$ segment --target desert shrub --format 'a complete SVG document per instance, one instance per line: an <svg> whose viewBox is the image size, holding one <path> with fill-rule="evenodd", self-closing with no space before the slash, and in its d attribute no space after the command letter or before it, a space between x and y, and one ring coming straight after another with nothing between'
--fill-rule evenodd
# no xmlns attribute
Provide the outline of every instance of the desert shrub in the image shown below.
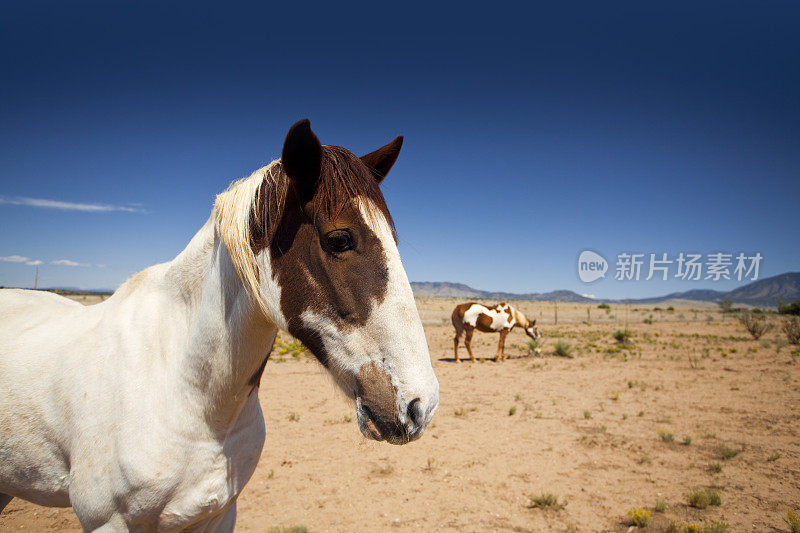
<svg viewBox="0 0 800 533"><path fill-rule="evenodd" d="M730 300L726 300L718 302L717 302L723 313L731 312L733 304L734 303Z"/></svg>
<svg viewBox="0 0 800 533"><path fill-rule="evenodd" d="M709 505L713 506L717 506L721 505L721 497L719 493L715 491L707 491L698 490L690 492L687 496L687 501L690 506L700 509L706 509Z"/></svg>
<svg viewBox="0 0 800 533"><path fill-rule="evenodd" d="M724 445L719 448L719 452L722 459L727 460L731 459L735 457L744 450L744 446L738 450L730 448L726 445Z"/></svg>
<svg viewBox="0 0 800 533"><path fill-rule="evenodd" d="M642 320L644 324L652 325L654 322L652 318L652 316L649 317Z"/></svg>
<svg viewBox="0 0 800 533"><path fill-rule="evenodd" d="M307 533L308 529L304 526L287 526L289 527L281 526L273 526L265 530L269 533Z"/></svg>
<svg viewBox="0 0 800 533"><path fill-rule="evenodd" d="M712 473L720 473L722 470L722 466L720 463L716 462L714 463L710 463L708 466L708 471Z"/></svg>
<svg viewBox="0 0 800 533"><path fill-rule="evenodd" d="M659 500L658 500L655 507L655 511L662 513L666 511L667 507L666 501L662 499L661 499Z"/></svg>
<svg viewBox="0 0 800 533"><path fill-rule="evenodd" d="M758 314L751 311L742 313L741 313L738 318L753 338L757 340L773 326L768 322L763 314Z"/></svg>
<svg viewBox="0 0 800 533"><path fill-rule="evenodd" d="M394 472L394 466L387 461L383 465L377 466L372 469L372 473L377 475L388 476Z"/></svg>
<svg viewBox="0 0 800 533"><path fill-rule="evenodd" d="M629 525L635 526L639 528L643 528L647 527L650 523L650 511L645 509L639 508L634 508L627 511L628 521L629 519Z"/></svg>
<svg viewBox="0 0 800 533"><path fill-rule="evenodd" d="M599 309L610 309L610 305L606 303L601 303L596 307Z"/></svg>
<svg viewBox="0 0 800 533"><path fill-rule="evenodd" d="M796 300L795 302L784 304L779 304L778 308L778 312L781 314L800 316L800 300Z"/></svg>
<svg viewBox="0 0 800 533"><path fill-rule="evenodd" d="M668 312L674 312L675 310L676 309L672 306L668 306L667 309Z"/></svg>
<svg viewBox="0 0 800 533"><path fill-rule="evenodd" d="M782 329L786 336L789 343L797 345L800 344L800 318L796 317L792 317L783 323Z"/></svg>
<svg viewBox="0 0 800 533"><path fill-rule="evenodd" d="M509 417L510 416L512 416L516 414L517 408L516 406L511 406L508 412Z"/></svg>
<svg viewBox="0 0 800 533"><path fill-rule="evenodd" d="M566 501L560 503L558 496L551 493L542 493L538 495L533 494L529 495L530 505L531 508L553 509L556 510L562 509L566 505Z"/></svg>
<svg viewBox="0 0 800 533"><path fill-rule="evenodd" d="M789 510L787 512L787 516L784 520L790 528L793 533L800 533L800 512Z"/></svg>
<svg viewBox="0 0 800 533"><path fill-rule="evenodd" d="M541 350L541 345L539 341L537 340L532 339L528 339L527 344L530 353L537 353Z"/></svg>
<svg viewBox="0 0 800 533"><path fill-rule="evenodd" d="M669 527L668 533L725 533L729 526L723 522L714 521L705 524L701 524L680 522L672 522Z"/></svg>
<svg viewBox="0 0 800 533"><path fill-rule="evenodd" d="M669 443L674 441L674 435L671 433L661 429L660 428L657 432L658 435L663 442Z"/></svg>
<svg viewBox="0 0 800 533"><path fill-rule="evenodd" d="M683 445L687 446L691 445L692 441L692 437L690 436L684 436L682 442Z"/></svg>
<svg viewBox="0 0 800 533"><path fill-rule="evenodd" d="M626 329L622 330L618 330L613 333L613 337L618 343L623 344L628 344L633 336L632 332Z"/></svg>
<svg viewBox="0 0 800 533"><path fill-rule="evenodd" d="M708 495L702 491L693 491L687 495L687 501L690 506L700 509L705 509L709 506L710 502Z"/></svg>
<svg viewBox="0 0 800 533"><path fill-rule="evenodd" d="M554 351L555 355L568 358L572 358L572 349L570 345L562 340L558 340L554 346Z"/></svg>

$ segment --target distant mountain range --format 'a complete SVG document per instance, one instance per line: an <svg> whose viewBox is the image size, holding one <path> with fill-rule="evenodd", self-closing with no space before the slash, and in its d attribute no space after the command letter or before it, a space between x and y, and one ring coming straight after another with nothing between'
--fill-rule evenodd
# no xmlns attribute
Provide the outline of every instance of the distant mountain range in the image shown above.
<svg viewBox="0 0 800 533"><path fill-rule="evenodd" d="M736 304L743 304L760 307L776 307L779 301L790 302L800 299L800 272L791 272L755 281L731 291L719 291L707 289L698 289L682 292L677 292L658 297L626 300L630 303L650 304L676 299L707 302L715 302L729 300ZM560 290L543 293L515 293L483 291L459 283L441 282L411 282L412 290L416 296L431 296L503 300L526 300L572 302L611 302L622 300L599 299L588 298L569 290Z"/></svg>

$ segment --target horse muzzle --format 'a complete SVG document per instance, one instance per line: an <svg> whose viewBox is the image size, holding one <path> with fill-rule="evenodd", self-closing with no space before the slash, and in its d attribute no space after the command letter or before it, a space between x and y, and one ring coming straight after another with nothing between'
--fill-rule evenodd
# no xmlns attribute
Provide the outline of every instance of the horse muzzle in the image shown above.
<svg viewBox="0 0 800 533"><path fill-rule="evenodd" d="M438 406L438 398L433 402L424 403L420 398L415 398L407 403L403 402L403 407L399 410L394 403L391 410L384 408L388 406L377 406L362 397L356 397L356 403L357 419L360 430L365 437L378 441L385 441L391 444L406 444L421 437Z"/></svg>

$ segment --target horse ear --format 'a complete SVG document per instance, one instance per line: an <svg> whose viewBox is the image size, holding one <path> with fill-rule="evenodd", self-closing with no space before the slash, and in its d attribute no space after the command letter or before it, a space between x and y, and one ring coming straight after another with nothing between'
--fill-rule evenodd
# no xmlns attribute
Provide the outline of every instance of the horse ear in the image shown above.
<svg viewBox="0 0 800 533"><path fill-rule="evenodd" d="M535 319L531 321L530 320L530 325L533 326L537 325L536 324L536 319Z"/></svg>
<svg viewBox="0 0 800 533"><path fill-rule="evenodd" d="M281 161L283 169L289 177L297 182L303 192L310 192L316 183L320 173L322 156L322 147L318 139L311 129L309 119L303 119L292 126L287 134L282 151Z"/></svg>
<svg viewBox="0 0 800 533"><path fill-rule="evenodd" d="M401 135L388 144L372 152L361 157L362 162L371 169L374 176L378 183L381 183L391 169L397 158L403 143L403 136Z"/></svg>

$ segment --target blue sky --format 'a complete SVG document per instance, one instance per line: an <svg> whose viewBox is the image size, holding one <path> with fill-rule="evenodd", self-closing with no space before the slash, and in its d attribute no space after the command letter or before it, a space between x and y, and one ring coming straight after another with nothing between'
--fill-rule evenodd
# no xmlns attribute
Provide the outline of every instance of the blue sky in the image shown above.
<svg viewBox="0 0 800 533"><path fill-rule="evenodd" d="M279 155L284 135L292 123L307 116L322 142L365 153L404 133L406 146L383 188L399 230L401 252L411 281L456 280L482 289L533 292L565 288L602 297L638 297L696 288L730 289L742 283L699 281L613 281L613 264L617 253L761 252L761 277L800 270L797 200L800 187L800 8L793 2L674 2L656 9L636 2L520 6L500 1L478 9L407 3L378 8L375 4L284 7L185 3L33 2L5 7L0 27L0 243L0 286L31 286L35 261L40 261L40 285L114 288L136 270L174 257L208 217L215 193ZM577 278L576 258L584 248L598 251L612 263L608 278L586 286Z"/></svg>

